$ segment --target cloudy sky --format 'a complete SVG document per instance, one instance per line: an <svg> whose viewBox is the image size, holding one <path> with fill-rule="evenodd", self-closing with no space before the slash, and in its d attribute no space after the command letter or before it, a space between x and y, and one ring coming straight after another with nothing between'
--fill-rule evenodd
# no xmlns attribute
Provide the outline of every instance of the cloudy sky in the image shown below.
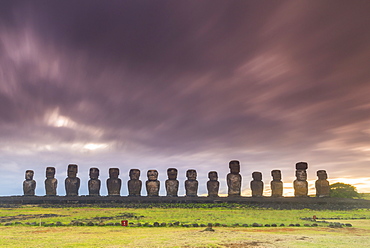
<svg viewBox="0 0 370 248"><path fill-rule="evenodd" d="M65 195L64 182L68 163L78 163L81 182L80 195L86 195L89 167L99 167L102 184L101 195L107 195L105 184L110 166L120 168L123 184L121 195L127 195L128 170L132 168L141 169L141 181L147 181L146 172L150 169L158 169L161 183L160 195L165 195L166 168L175 167L179 169L180 195L184 195L184 182L186 169L197 169L200 195L206 193L207 173L212 170L219 171L220 193L227 193L225 179L229 160L240 160L243 179L243 195L250 195L249 185L252 171L262 171L265 184L265 195L269 195L270 172L274 169L282 170L286 195L291 195L296 162L307 161L310 192L313 193L317 169L327 169L330 183L341 182L354 184L360 192L370 192L370 1L222 1L218 0L162 1L12 1L0 2L0 195L22 195L22 184L26 169L34 169L37 183L36 195L44 195L45 167L56 166L59 195Z"/></svg>

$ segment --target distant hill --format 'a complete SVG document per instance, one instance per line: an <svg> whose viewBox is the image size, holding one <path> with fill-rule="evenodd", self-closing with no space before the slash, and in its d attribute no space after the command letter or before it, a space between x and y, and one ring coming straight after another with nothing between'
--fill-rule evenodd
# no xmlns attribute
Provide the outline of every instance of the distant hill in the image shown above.
<svg viewBox="0 0 370 248"><path fill-rule="evenodd" d="M360 193L362 198L360 199L370 200L370 193Z"/></svg>

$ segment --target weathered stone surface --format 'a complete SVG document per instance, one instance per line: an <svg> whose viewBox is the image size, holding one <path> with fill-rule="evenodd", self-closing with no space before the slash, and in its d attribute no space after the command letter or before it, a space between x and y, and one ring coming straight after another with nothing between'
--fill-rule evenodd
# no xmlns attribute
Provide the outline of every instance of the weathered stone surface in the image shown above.
<svg viewBox="0 0 370 248"><path fill-rule="evenodd" d="M159 196L160 183L161 182L157 180L158 176L158 171L156 170L148 170L147 175L148 179L146 182L147 197L148 196Z"/></svg>
<svg viewBox="0 0 370 248"><path fill-rule="evenodd" d="M77 176L78 170L78 166L75 164L69 164L68 166L67 173L67 177L65 180L65 185L66 195L69 196L78 196L78 193L80 185L80 180Z"/></svg>
<svg viewBox="0 0 370 248"><path fill-rule="evenodd" d="M98 196L100 195L101 181L97 178L99 178L99 169L97 168L90 168L89 174L90 178L89 182L88 180L88 185L89 195L92 196Z"/></svg>
<svg viewBox="0 0 370 248"><path fill-rule="evenodd" d="M208 197L218 197L219 187L218 175L216 171L212 171L208 173L208 175L209 181L207 183Z"/></svg>
<svg viewBox="0 0 370 248"><path fill-rule="evenodd" d="M319 197L329 197L330 195L330 188L329 183L327 179L327 172L324 170L318 170L317 173L318 179L315 183L316 191L316 196Z"/></svg>
<svg viewBox="0 0 370 248"><path fill-rule="evenodd" d="M305 170L296 170L296 178L297 178L294 182L294 193L295 197L308 197L308 182L306 181L307 179L307 174Z"/></svg>
<svg viewBox="0 0 370 248"><path fill-rule="evenodd" d="M55 177L55 173L56 171L54 167L48 167L47 166L46 171L45 187L46 196L56 196L57 184L58 182L56 178Z"/></svg>
<svg viewBox="0 0 370 248"><path fill-rule="evenodd" d="M240 174L240 165L239 161L235 160L229 162L230 173L227 175L228 195L230 197L236 197L241 195L241 186L242 178Z"/></svg>
<svg viewBox="0 0 370 248"><path fill-rule="evenodd" d="M185 182L185 186L186 196L191 197L195 197L197 196L198 186L198 181L196 180L197 176L197 174L196 170L190 169L192 170L187 170L186 174L187 178L187 179Z"/></svg>
<svg viewBox="0 0 370 248"><path fill-rule="evenodd" d="M282 197L283 195L283 183L281 180L281 171L279 170L273 170L272 169L271 174L273 178L273 179L270 184L271 190L271 197Z"/></svg>
<svg viewBox="0 0 370 248"><path fill-rule="evenodd" d="M178 171L176 168L168 168L167 171L168 178L165 183L166 190L167 194L167 196L176 197L178 196L179 182L177 179Z"/></svg>
<svg viewBox="0 0 370 248"><path fill-rule="evenodd" d="M33 170L26 170L25 175L25 179L26 179L23 183L23 191L25 196L34 196L35 194L36 182L37 181L33 180L34 172Z"/></svg>
<svg viewBox="0 0 370 248"><path fill-rule="evenodd" d="M138 169L131 169L129 173L130 180L128 182L128 188L129 196L141 196L142 182L143 181L139 180L140 176L140 170Z"/></svg>
<svg viewBox="0 0 370 248"><path fill-rule="evenodd" d="M251 181L250 185L252 193L252 197L261 197L263 196L263 192L264 184L262 181L262 173L260 172L253 172L252 175L253 180Z"/></svg>
<svg viewBox="0 0 370 248"><path fill-rule="evenodd" d="M109 177L106 182L107 186L108 194L110 196L120 196L120 194L121 186L122 182L120 178L118 178L119 174L119 168L109 168Z"/></svg>

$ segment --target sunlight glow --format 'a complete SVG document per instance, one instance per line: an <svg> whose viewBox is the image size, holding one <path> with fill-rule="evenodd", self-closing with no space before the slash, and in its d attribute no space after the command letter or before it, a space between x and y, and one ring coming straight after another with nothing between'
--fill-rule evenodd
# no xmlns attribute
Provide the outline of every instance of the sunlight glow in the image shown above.
<svg viewBox="0 0 370 248"><path fill-rule="evenodd" d="M72 128L77 126L77 124L69 118L66 116L60 115L59 113L59 109L57 108L47 114L45 118L48 125L56 127L67 127Z"/></svg>
<svg viewBox="0 0 370 248"><path fill-rule="evenodd" d="M89 150L103 149L108 147L108 145L106 144L89 143L89 144L84 145L83 148Z"/></svg>

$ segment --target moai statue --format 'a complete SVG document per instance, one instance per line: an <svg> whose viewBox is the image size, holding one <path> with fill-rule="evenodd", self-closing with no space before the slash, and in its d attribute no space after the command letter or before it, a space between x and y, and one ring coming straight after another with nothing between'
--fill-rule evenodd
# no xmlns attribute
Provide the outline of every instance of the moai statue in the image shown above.
<svg viewBox="0 0 370 248"><path fill-rule="evenodd" d="M178 171L176 168L168 168L167 171L168 178L165 183L166 190L167 192L167 196L173 197L177 197L178 196L179 182L177 179Z"/></svg>
<svg viewBox="0 0 370 248"><path fill-rule="evenodd" d="M146 182L147 197L148 196L159 196L160 182L161 181L157 180L158 176L158 171L156 170L148 170L147 175L148 179Z"/></svg>
<svg viewBox="0 0 370 248"><path fill-rule="evenodd" d="M230 173L227 176L228 193L228 197L237 197L241 195L241 186L242 178L240 174L240 165L239 161L235 160L233 160L229 162Z"/></svg>
<svg viewBox="0 0 370 248"><path fill-rule="evenodd" d="M33 180L34 172L33 170L26 170L25 175L25 179L26 179L23 183L23 188L24 196L34 196L35 194L36 182L37 181Z"/></svg>
<svg viewBox="0 0 370 248"><path fill-rule="evenodd" d="M56 172L54 167L47 167L46 169L46 173L45 186L46 196L56 196L57 182L58 182L56 178L55 177L55 172Z"/></svg>
<svg viewBox="0 0 370 248"><path fill-rule="evenodd" d="M90 168L89 174L90 178L90 179L88 182L88 187L89 195L92 196L100 196L101 181L97 178L99 178L99 169L97 168Z"/></svg>
<svg viewBox="0 0 370 248"><path fill-rule="evenodd" d="M300 163L296 163L296 179L294 182L294 193L295 197L308 197L308 190L307 173L306 171L308 167L308 164L305 162L298 162Z"/></svg>
<svg viewBox="0 0 370 248"><path fill-rule="evenodd" d="M119 174L119 168L109 168L109 177L106 182L108 191L108 196L120 196L120 194L121 186L122 182L120 178L118 178Z"/></svg>
<svg viewBox="0 0 370 248"><path fill-rule="evenodd" d="M273 178L273 179L270 184L271 188L271 197L282 197L283 195L283 183L281 180L282 176L281 175L281 171L279 170L273 170L272 169L271 174Z"/></svg>
<svg viewBox="0 0 370 248"><path fill-rule="evenodd" d="M139 180L140 176L140 170L138 169L132 169L129 171L129 175L130 179L128 182L128 186L129 196L141 196L142 182L143 181Z"/></svg>
<svg viewBox="0 0 370 248"><path fill-rule="evenodd" d="M262 173L260 172L253 172L252 175L253 180L251 181L250 185L252 193L252 197L262 197L263 195L264 184L262 181Z"/></svg>
<svg viewBox="0 0 370 248"><path fill-rule="evenodd" d="M209 181L207 183L208 197L218 197L219 187L218 175L216 171L210 171L208 174Z"/></svg>
<svg viewBox="0 0 370 248"><path fill-rule="evenodd" d="M196 180L197 176L197 174L196 170L190 169L191 170L187 170L186 175L188 179L185 182L185 184L186 196L191 197L197 197L198 185L198 181Z"/></svg>
<svg viewBox="0 0 370 248"><path fill-rule="evenodd" d="M330 195L330 188L329 183L327 179L327 172L324 170L318 170L317 173L318 179L315 183L316 191L316 197L329 197Z"/></svg>
<svg viewBox="0 0 370 248"><path fill-rule="evenodd" d="M80 180L77 176L78 170L78 166L75 164L69 164L68 166L67 173L67 177L65 180L65 184L66 196L78 196L78 193L80 185Z"/></svg>

